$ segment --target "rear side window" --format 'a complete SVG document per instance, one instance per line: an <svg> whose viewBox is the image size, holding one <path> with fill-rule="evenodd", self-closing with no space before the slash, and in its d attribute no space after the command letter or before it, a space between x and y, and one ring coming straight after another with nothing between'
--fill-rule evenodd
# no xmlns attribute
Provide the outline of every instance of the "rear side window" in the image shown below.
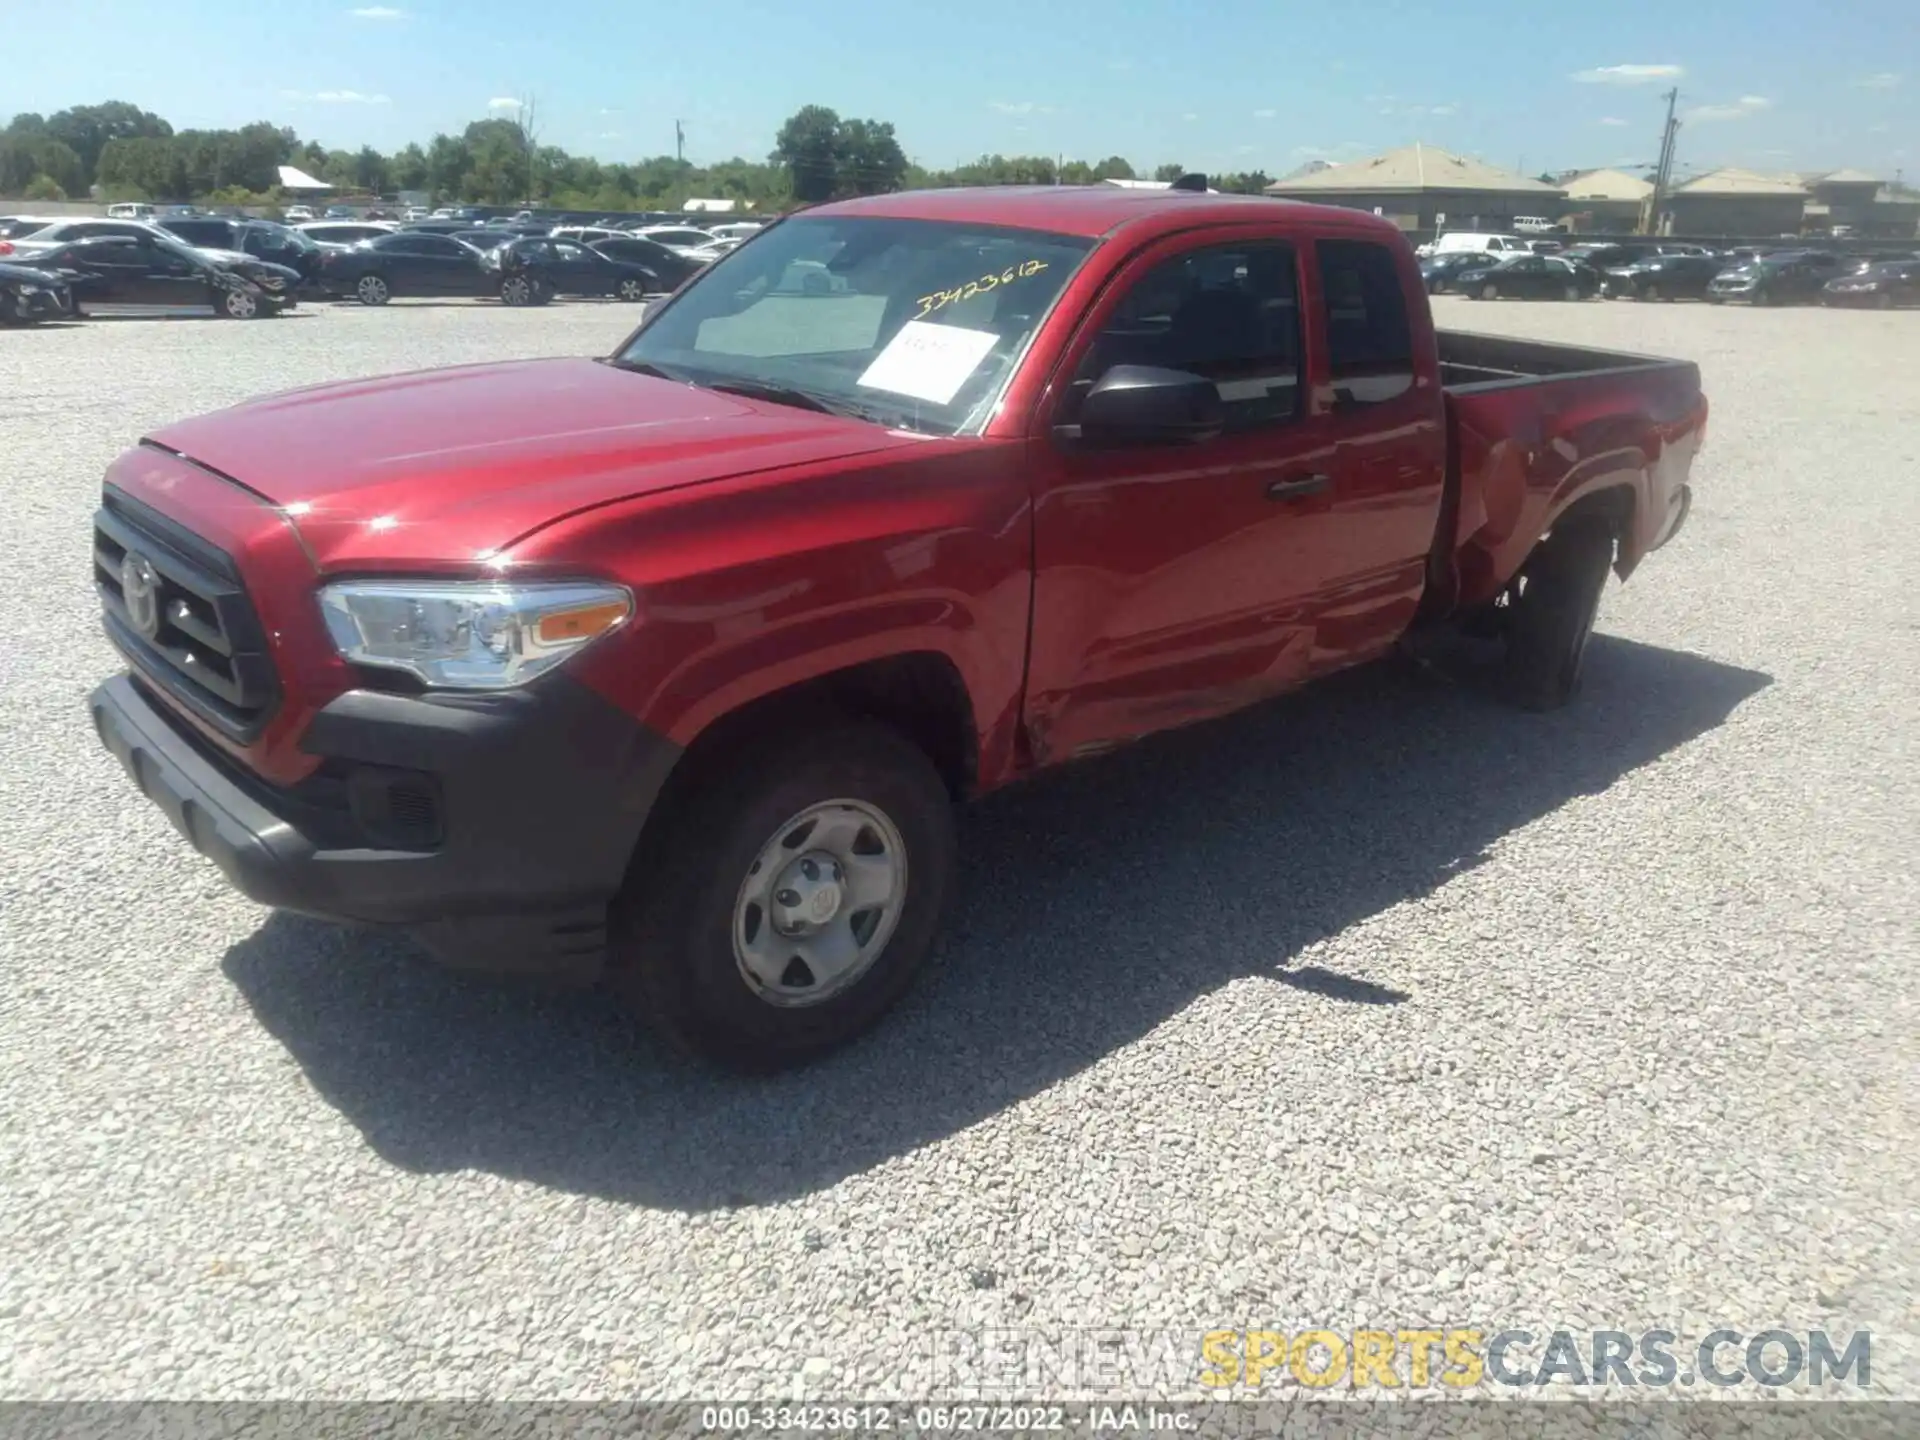
<svg viewBox="0 0 1920 1440"><path fill-rule="evenodd" d="M1383 403L1409 391L1413 383L1413 348L1405 294L1395 256L1386 246L1368 241L1325 239L1316 242L1330 374L1337 401L1343 405Z"/></svg>

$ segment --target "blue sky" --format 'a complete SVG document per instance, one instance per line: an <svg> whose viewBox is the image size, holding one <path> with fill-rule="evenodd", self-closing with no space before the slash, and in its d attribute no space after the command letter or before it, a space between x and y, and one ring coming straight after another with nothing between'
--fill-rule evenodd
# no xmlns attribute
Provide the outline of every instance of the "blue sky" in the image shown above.
<svg viewBox="0 0 1920 1440"><path fill-rule="evenodd" d="M705 0L643 5L617 0L532 5L525 0L162 0L88 0L33 9L32 64L8 66L0 113L125 98L182 126L228 126L266 117L330 145L394 147L537 96L542 140L610 160L672 152L675 118L686 121L688 158L763 157L782 118L809 101L895 123L909 157L936 168L985 152L1061 154L1093 161L1116 151L1144 168L1174 160L1196 169L1287 171L1308 158L1365 155L1418 139L1528 170L1651 161L1656 151L1665 88L1682 88L1681 164L1689 170L1730 163L1765 169L1859 168L1920 178L1920 5L1913 0L1855 0L1827 10L1802 0L1612 0L1606 4L1457 0L1453 5L1282 3L1277 0L979 0L971 5L912 0Z"/></svg>

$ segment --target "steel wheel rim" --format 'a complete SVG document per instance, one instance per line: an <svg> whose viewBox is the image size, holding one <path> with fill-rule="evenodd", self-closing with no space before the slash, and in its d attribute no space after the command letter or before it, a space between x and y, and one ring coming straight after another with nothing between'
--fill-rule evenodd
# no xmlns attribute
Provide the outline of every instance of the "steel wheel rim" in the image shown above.
<svg viewBox="0 0 1920 1440"><path fill-rule="evenodd" d="M872 968L897 929L908 892L908 857L899 829L884 812L867 802L842 797L805 808L778 828L760 850L736 894L732 920L732 945L740 977L759 998L782 1009L820 1005L846 992Z"/></svg>
<svg viewBox="0 0 1920 1440"><path fill-rule="evenodd" d="M644 292L643 287L639 281L632 279L626 279L620 283L620 293L623 298L629 300L638 300Z"/></svg>
<svg viewBox="0 0 1920 1440"><path fill-rule="evenodd" d="M252 296L240 291L228 291L225 304L228 314L234 318L245 319L253 318L258 309L257 304Z"/></svg>
<svg viewBox="0 0 1920 1440"><path fill-rule="evenodd" d="M524 278L516 278L508 281L502 296L510 304L523 304L530 295L530 286Z"/></svg>
<svg viewBox="0 0 1920 1440"><path fill-rule="evenodd" d="M357 291L364 302L377 303L386 296L386 286L377 276L365 276L358 282Z"/></svg>

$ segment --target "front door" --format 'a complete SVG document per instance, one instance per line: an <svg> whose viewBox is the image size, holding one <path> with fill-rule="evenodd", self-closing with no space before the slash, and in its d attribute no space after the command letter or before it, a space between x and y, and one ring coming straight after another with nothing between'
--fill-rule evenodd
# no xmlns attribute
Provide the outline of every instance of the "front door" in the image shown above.
<svg viewBox="0 0 1920 1440"><path fill-rule="evenodd" d="M1311 652L1314 598L1322 579L1302 521L1331 502L1320 437L1305 418L1304 336L1298 254L1286 240L1251 230L1206 245L1183 238L1154 247L1126 268L1078 337L1065 362L1069 378L1037 444L1052 459L1036 498L1034 632L1029 676L1028 725L1038 760L1048 762L1099 749L1148 731L1229 710L1305 676ZM1216 381L1228 418L1223 435L1199 444L1091 448L1070 438L1078 403L1095 380L1113 366L1131 364L1185 370Z"/></svg>

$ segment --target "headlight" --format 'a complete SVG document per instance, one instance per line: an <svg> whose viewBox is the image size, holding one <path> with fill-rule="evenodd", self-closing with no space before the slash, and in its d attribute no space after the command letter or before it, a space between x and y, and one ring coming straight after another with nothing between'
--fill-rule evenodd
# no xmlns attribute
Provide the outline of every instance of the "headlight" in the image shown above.
<svg viewBox="0 0 1920 1440"><path fill-rule="evenodd" d="M19 286L19 293L23 295L35 295L43 293L44 287L33 284L23 284Z"/></svg>
<svg viewBox="0 0 1920 1440"><path fill-rule="evenodd" d="M553 668L632 616L632 594L622 586L593 583L542 583L399 581L352 581L325 586L319 599L329 632L342 657L358 664L407 671L432 687L493 690L516 687Z"/></svg>

